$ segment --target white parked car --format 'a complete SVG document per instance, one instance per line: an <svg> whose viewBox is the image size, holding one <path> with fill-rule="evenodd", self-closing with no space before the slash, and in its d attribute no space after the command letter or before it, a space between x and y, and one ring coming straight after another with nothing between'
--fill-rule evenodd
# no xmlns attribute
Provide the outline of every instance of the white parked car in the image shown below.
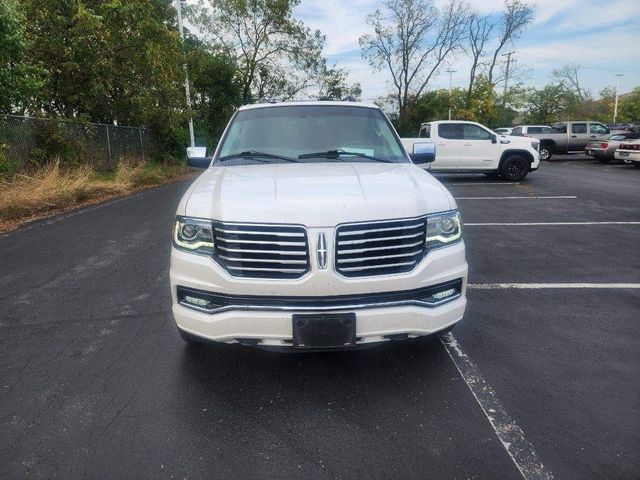
<svg viewBox="0 0 640 480"><path fill-rule="evenodd" d="M525 137L499 136L483 125L474 122L460 121L437 121L422 124L418 138L406 138L401 140L407 151L412 152L424 148L425 143L434 143L436 148L436 157L434 161L424 167L435 172L464 172L492 174L509 181L518 181L524 179L529 173L539 168L539 140Z"/></svg>
<svg viewBox="0 0 640 480"><path fill-rule="evenodd" d="M174 317L181 335L188 341L210 340L229 343L304 349L350 348L362 344L427 335L451 329L463 316L466 304L467 265L460 218L455 201L443 185L414 163L433 161L433 145L408 156L390 122L377 106L346 102L294 102L245 106L236 111L211 159L190 158L188 164L206 166L206 171L196 179L180 201L175 221L170 273Z"/></svg>
<svg viewBox="0 0 640 480"><path fill-rule="evenodd" d="M617 149L614 154L615 158L623 161L626 163L630 163L637 167L640 167L640 140L626 140L621 143Z"/></svg>

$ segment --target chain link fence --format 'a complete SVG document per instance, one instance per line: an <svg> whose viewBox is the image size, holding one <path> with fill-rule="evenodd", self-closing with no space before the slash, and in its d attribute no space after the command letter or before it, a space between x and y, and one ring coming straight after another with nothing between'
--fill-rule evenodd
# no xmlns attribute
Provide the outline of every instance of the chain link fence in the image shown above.
<svg viewBox="0 0 640 480"><path fill-rule="evenodd" d="M88 123L58 119L48 119L10 115L0 115L0 173L27 171L32 168L55 159L65 164L87 164L98 170L112 170L121 161L140 163L149 158L155 146L153 136L150 130L144 128Z"/></svg>

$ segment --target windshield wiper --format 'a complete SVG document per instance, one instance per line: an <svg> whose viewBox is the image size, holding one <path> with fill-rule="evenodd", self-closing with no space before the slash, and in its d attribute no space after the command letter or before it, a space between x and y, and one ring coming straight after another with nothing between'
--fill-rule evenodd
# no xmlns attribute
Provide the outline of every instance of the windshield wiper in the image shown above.
<svg viewBox="0 0 640 480"><path fill-rule="evenodd" d="M335 149L322 152L309 153L298 155L298 159L319 158L337 159L341 156L355 156L355 157L368 159L374 161L389 163L396 163L389 160L378 158L373 156L358 152L348 151L341 149Z"/></svg>
<svg viewBox="0 0 640 480"><path fill-rule="evenodd" d="M226 155L218 158L218 161L223 161L232 159L237 158L246 158L253 159L259 161L263 161L259 158L264 158L282 160L290 162L294 162L299 163L298 159L290 157L262 152L250 150L242 152Z"/></svg>

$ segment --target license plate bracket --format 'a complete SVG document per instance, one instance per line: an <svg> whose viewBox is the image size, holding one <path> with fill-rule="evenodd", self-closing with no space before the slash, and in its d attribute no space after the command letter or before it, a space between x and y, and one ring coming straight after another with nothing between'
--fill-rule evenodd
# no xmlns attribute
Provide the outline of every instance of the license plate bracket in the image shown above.
<svg viewBox="0 0 640 480"><path fill-rule="evenodd" d="M292 315L293 336L293 345L297 348L330 348L355 346L356 342L356 317L355 313L340 313L338 314L296 314Z"/></svg>

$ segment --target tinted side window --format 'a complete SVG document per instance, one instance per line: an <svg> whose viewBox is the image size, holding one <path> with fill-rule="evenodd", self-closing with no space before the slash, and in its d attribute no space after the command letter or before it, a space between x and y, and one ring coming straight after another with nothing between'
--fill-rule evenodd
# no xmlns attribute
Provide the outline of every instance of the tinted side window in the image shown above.
<svg viewBox="0 0 640 480"><path fill-rule="evenodd" d="M462 139L462 129L460 124L450 124L447 123L443 124L438 124L438 134L441 138L450 139Z"/></svg>
<svg viewBox="0 0 640 480"><path fill-rule="evenodd" d="M529 127L528 129L528 133L535 134L542 133L542 128L540 127Z"/></svg>
<svg viewBox="0 0 640 480"><path fill-rule="evenodd" d="M462 124L463 138L466 140L488 140L491 138L491 134L485 130L475 125L469 124Z"/></svg>
<svg viewBox="0 0 640 480"><path fill-rule="evenodd" d="M585 123L575 123L571 125L571 132L574 134L582 134L587 133L587 124Z"/></svg>
<svg viewBox="0 0 640 480"><path fill-rule="evenodd" d="M522 127L517 127L515 128L514 128L511 134L513 136L521 136L522 134Z"/></svg>
<svg viewBox="0 0 640 480"><path fill-rule="evenodd" d="M590 133L593 134L605 134L609 132L609 130L604 126L600 124L597 124L593 123L595 124L590 124Z"/></svg>
<svg viewBox="0 0 640 480"><path fill-rule="evenodd" d="M557 124L552 127L552 132L555 133L567 133L567 128L566 124Z"/></svg>

